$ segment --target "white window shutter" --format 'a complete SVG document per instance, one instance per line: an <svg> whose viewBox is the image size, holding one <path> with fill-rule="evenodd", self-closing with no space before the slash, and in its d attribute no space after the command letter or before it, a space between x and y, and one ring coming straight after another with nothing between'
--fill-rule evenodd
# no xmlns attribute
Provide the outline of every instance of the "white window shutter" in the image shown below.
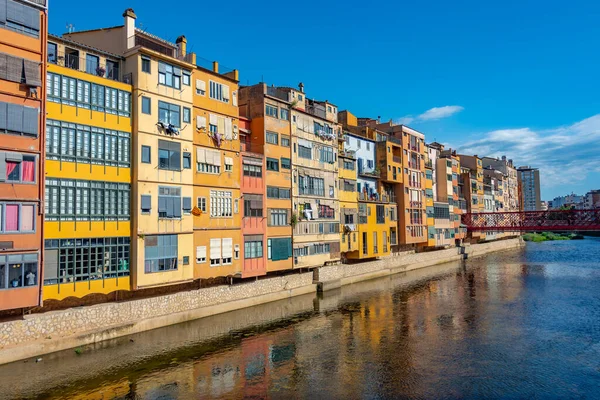
<svg viewBox="0 0 600 400"><path fill-rule="evenodd" d="M232 119L230 118L225 118L225 139L228 140L232 140Z"/></svg>
<svg viewBox="0 0 600 400"><path fill-rule="evenodd" d="M232 105L236 107L238 106L237 91L233 91L232 94Z"/></svg>
<svg viewBox="0 0 600 400"><path fill-rule="evenodd" d="M197 264L198 263L205 262L206 258L206 246L197 246L196 253ZM204 261L199 261L199 260L203 260Z"/></svg>
<svg viewBox="0 0 600 400"><path fill-rule="evenodd" d="M204 116L197 116L197 129L206 129L206 117Z"/></svg>
<svg viewBox="0 0 600 400"><path fill-rule="evenodd" d="M222 239L222 245L223 249L222 256L224 258L232 258L233 256L233 249L232 238L226 238Z"/></svg>
<svg viewBox="0 0 600 400"><path fill-rule="evenodd" d="M214 114L210 114L209 119L211 125L213 125L217 126L218 124L218 116Z"/></svg>
<svg viewBox="0 0 600 400"><path fill-rule="evenodd" d="M229 86L226 85L222 85L222 94L224 99L229 99L230 97L230 93Z"/></svg>
<svg viewBox="0 0 600 400"><path fill-rule="evenodd" d="M196 88L197 90L206 91L206 82L202 80L198 79L196 81Z"/></svg>
<svg viewBox="0 0 600 400"><path fill-rule="evenodd" d="M217 239L210 239L210 258L213 259L220 259L221 257L221 239L215 238Z"/></svg>

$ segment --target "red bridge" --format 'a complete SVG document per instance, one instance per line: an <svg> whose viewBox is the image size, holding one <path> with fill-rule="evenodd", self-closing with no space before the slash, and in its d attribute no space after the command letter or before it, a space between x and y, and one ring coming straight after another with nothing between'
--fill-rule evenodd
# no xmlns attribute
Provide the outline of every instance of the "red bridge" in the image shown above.
<svg viewBox="0 0 600 400"><path fill-rule="evenodd" d="M481 213L471 213L463 214L462 221L469 231L600 231L600 209L594 209L592 210L563 210L541 211L511 212Z"/></svg>

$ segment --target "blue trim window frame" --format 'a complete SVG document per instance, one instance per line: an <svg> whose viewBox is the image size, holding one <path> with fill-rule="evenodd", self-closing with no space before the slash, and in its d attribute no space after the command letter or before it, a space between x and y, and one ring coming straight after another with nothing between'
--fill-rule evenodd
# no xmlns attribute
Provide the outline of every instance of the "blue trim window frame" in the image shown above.
<svg viewBox="0 0 600 400"><path fill-rule="evenodd" d="M73 78L50 72L47 72L47 100L52 102L100 112L127 117L131 117L131 93L110 87L96 84L88 81Z"/></svg>
<svg viewBox="0 0 600 400"><path fill-rule="evenodd" d="M131 167L131 134L127 132L117 131L61 121L48 119L46 123L46 159L108 166Z"/></svg>
<svg viewBox="0 0 600 400"><path fill-rule="evenodd" d="M151 273L171 271L178 269L178 235L174 234L175 235L158 235L146 236L144 240L144 253L145 258L144 265L144 270L146 274Z"/></svg>
<svg viewBox="0 0 600 400"><path fill-rule="evenodd" d="M171 87L175 89L181 89L181 78L182 72L181 68L159 61L158 65L159 71L158 84L166 86Z"/></svg>
<svg viewBox="0 0 600 400"><path fill-rule="evenodd" d="M168 124L172 125L179 128L181 125L181 107L177 105L161 101L158 102L159 117L159 121Z"/></svg>

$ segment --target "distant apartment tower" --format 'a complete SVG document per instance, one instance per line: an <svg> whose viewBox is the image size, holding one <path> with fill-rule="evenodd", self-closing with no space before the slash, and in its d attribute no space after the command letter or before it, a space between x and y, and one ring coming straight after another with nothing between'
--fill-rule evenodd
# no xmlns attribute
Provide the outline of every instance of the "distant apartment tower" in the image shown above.
<svg viewBox="0 0 600 400"><path fill-rule="evenodd" d="M591 209L600 208L600 190L591 190L586 194L585 199L585 208L587 209Z"/></svg>
<svg viewBox="0 0 600 400"><path fill-rule="evenodd" d="M0 0L0 310L23 309L39 305L42 301L41 294L43 246L44 141L46 85L45 63L47 56L47 6L45 0L27 1Z"/></svg>
<svg viewBox="0 0 600 400"><path fill-rule="evenodd" d="M523 211L537 211L541 210L541 199L540 182L539 169L526 166L522 166L517 169L517 171L520 193L520 203Z"/></svg>

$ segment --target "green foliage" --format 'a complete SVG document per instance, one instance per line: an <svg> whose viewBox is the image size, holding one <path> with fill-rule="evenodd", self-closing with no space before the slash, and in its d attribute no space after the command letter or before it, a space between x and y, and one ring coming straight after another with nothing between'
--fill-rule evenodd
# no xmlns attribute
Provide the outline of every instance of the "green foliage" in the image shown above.
<svg viewBox="0 0 600 400"><path fill-rule="evenodd" d="M522 236L525 241L538 242L548 241L565 240L571 240L577 235L571 234L559 234L551 232L544 232L540 233L527 233Z"/></svg>

